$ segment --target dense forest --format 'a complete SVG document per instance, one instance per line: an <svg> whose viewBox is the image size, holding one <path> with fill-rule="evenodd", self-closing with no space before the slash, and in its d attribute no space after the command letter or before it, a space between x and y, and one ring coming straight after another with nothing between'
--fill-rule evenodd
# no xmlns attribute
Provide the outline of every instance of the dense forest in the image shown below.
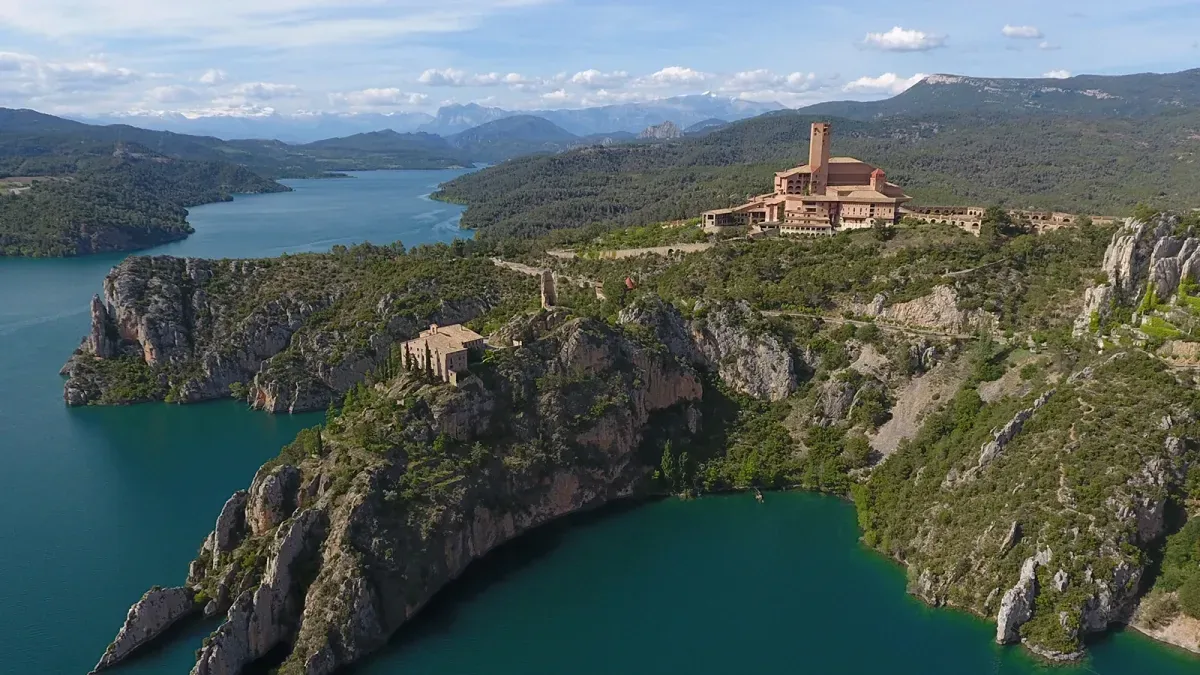
<svg viewBox="0 0 1200 675"><path fill-rule="evenodd" d="M62 175L32 181L28 188L0 188L0 256L54 257L143 248L186 237L193 230L186 222L186 207L230 199L232 194L285 191L286 187L261 177L241 166L228 163L180 161L123 149L107 156L65 157L55 172L46 164L40 168Z"/></svg>
<svg viewBox="0 0 1200 675"><path fill-rule="evenodd" d="M1144 119L1091 119L1056 116L934 116L917 119L897 118L872 121L834 120L834 154L853 156L881 167L920 204L990 204L1118 215L1126 214L1140 201L1162 208L1191 208L1199 138L1200 113L1171 112ZM479 230L486 236L533 236L551 230L599 223L630 225L692 217L707 209L730 206L769 189L772 172L805 162L812 116L784 110L734 124L709 134L661 144L585 148L558 155L522 158L450 181L435 196L445 200L469 205L462 226Z"/></svg>

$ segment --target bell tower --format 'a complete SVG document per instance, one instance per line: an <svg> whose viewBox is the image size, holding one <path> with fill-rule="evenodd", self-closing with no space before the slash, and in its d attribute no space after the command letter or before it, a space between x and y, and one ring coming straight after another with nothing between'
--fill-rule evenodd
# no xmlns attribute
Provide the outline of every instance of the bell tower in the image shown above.
<svg viewBox="0 0 1200 675"><path fill-rule="evenodd" d="M828 185L828 170L830 158L831 128L830 122L817 122L812 124L811 130L809 163L811 179L811 190L813 194L824 195Z"/></svg>

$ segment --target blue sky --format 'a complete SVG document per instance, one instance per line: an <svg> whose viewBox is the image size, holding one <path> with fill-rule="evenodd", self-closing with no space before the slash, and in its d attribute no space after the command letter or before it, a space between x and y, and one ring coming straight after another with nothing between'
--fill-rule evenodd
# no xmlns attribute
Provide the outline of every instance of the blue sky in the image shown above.
<svg viewBox="0 0 1200 675"><path fill-rule="evenodd" d="M1025 77L1176 71L1200 65L1200 3L1159 0L1027 1L928 0L903 2L738 2L711 0L204 0L0 0L0 106L31 107L52 112L81 114L157 110L231 114L312 111L372 112L431 111L449 102L474 102L511 108L576 107L711 91L730 96L799 106L825 99L889 97L930 73Z"/></svg>

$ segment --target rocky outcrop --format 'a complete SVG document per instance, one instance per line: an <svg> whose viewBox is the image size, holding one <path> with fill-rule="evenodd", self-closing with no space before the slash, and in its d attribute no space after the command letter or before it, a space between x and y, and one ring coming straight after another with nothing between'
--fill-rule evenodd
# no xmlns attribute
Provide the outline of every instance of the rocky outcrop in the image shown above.
<svg viewBox="0 0 1200 675"><path fill-rule="evenodd" d="M857 305L852 308L856 314L907 327L950 333L964 333L982 329L994 329L995 317L983 310L962 310L958 308L958 294L951 285L936 286L929 294L911 301L888 305L885 294L879 294L867 305Z"/></svg>
<svg viewBox="0 0 1200 675"><path fill-rule="evenodd" d="M1003 453L1005 449L1020 433L1024 426L1037 410L1045 406L1056 391L1050 390L1040 395L1030 407L1018 411L1003 427L993 432L993 439L982 446L976 464L960 474L957 469L950 469L942 485L943 489L952 489L963 483L973 480L979 472L984 470Z"/></svg>
<svg viewBox="0 0 1200 675"><path fill-rule="evenodd" d="M355 407L328 426L319 453L284 451L293 460L273 463L258 472L244 498L245 536L231 555L215 556L202 549L191 583L227 612L223 623L202 648L193 675L224 675L242 672L247 664L283 644L290 653L278 672L323 675L352 664L384 644L393 632L416 614L436 592L496 546L553 519L617 499L655 491L651 468L638 448L651 427L682 439L703 425L693 404L702 397L700 376L665 350L637 341L597 321L570 319L550 328L542 315L531 320L546 333L517 347L494 352L488 377L471 378L455 388L402 374L356 397ZM205 542L235 542L235 536L214 531ZM238 521L224 510L218 524ZM375 427L385 413L393 423ZM226 503L235 511L241 498Z"/></svg>
<svg viewBox="0 0 1200 675"><path fill-rule="evenodd" d="M91 330L62 372L69 378L64 387L64 398L70 406L112 401L112 392L124 390L105 363L135 364L161 383L156 395L181 404L229 397L234 390L245 391L251 406L272 412L320 411L387 361L394 342L411 338L431 323L453 324L468 321L493 306L500 298L494 293L439 292L436 280L421 280L407 293L393 291L372 299L359 294L360 283L372 289L379 284L357 278L368 273L352 267L355 261L335 259L311 271L312 259L218 261L165 257L129 257L105 278L103 297L93 300ZM314 286L288 279L314 273L334 276L330 282ZM488 269L487 283L496 283L508 272ZM340 312L353 316L353 322L339 324L329 320ZM424 310L413 313L414 294L422 299ZM369 303L375 312L368 317L357 307ZM472 265L470 260L446 265ZM441 301L423 300L432 295Z"/></svg>
<svg viewBox="0 0 1200 675"><path fill-rule="evenodd" d="M1073 326L1073 333L1074 337L1080 337L1094 331L1095 327L1106 321L1111 313L1114 301L1113 286L1109 285L1102 285L1086 289L1084 293L1083 308L1080 314L1076 319Z"/></svg>
<svg viewBox="0 0 1200 675"><path fill-rule="evenodd" d="M676 307L657 298L649 298L621 311L618 321L623 325L639 326L646 329L678 359L715 373L731 388L755 398L775 401L784 399L794 391L797 385L796 364L792 354L782 340L758 324L745 302L708 307L698 304L696 313L702 317L688 322Z"/></svg>
<svg viewBox="0 0 1200 675"><path fill-rule="evenodd" d="M784 399L796 389L796 367L789 349L779 338L763 329L754 330L749 308L744 302L715 308L702 319L694 321L692 325L693 342L707 365L718 374L724 382L736 390L756 398L775 401Z"/></svg>
<svg viewBox="0 0 1200 675"><path fill-rule="evenodd" d="M296 587L301 581L296 572L305 558L312 559L317 554L326 522L325 511L310 509L299 514L285 526L277 529L261 585L240 595L230 610L225 621L200 651L191 675L221 675L241 672L244 667L263 656L290 636L292 625L302 596Z"/></svg>
<svg viewBox="0 0 1200 675"><path fill-rule="evenodd" d="M182 587L152 589L130 608L123 626L92 672L97 672L114 666L127 658L138 649L156 638L178 621L196 612L198 608L193 601L194 592L189 589Z"/></svg>
<svg viewBox="0 0 1200 675"><path fill-rule="evenodd" d="M246 533L246 508L250 497L246 490L239 490L227 500L216 522L211 539L211 548L215 556L232 551L240 544Z"/></svg>
<svg viewBox="0 0 1200 675"><path fill-rule="evenodd" d="M245 510L245 520L248 524L251 534L260 535L273 529L292 515L297 506L297 499L301 481L301 474L295 466L283 465L269 469L260 469L251 484Z"/></svg>
<svg viewBox="0 0 1200 675"><path fill-rule="evenodd" d="M1007 590L1002 598L997 616L996 642L1002 644L1016 643L1020 641L1019 627L1032 618L1038 590L1037 571L1039 566L1049 564L1052 552L1046 550L1026 559L1021 566L1019 581Z"/></svg>
<svg viewBox="0 0 1200 675"><path fill-rule="evenodd" d="M638 134L638 138L644 140L666 140L677 139L683 137L684 133L675 123L668 120L660 124L648 127Z"/></svg>
<svg viewBox="0 0 1200 675"><path fill-rule="evenodd" d="M1200 239L1192 233L1176 234L1179 222L1175 216L1164 215L1151 222L1143 222L1130 219L1114 234L1105 253L1102 268L1108 279L1106 283L1089 288L1085 291L1083 308L1074 325L1074 334L1078 337L1089 333L1097 321L1104 322L1114 304L1137 305L1150 288L1161 302L1175 294L1184 278L1200 278Z"/></svg>

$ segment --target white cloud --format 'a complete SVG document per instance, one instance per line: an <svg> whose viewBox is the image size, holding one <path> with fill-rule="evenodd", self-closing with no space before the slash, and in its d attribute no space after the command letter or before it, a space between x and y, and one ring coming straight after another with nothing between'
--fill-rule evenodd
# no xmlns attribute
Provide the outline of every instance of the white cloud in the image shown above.
<svg viewBox="0 0 1200 675"><path fill-rule="evenodd" d="M212 86L220 84L227 80L227 74L224 70L216 69L209 69L197 79L202 84Z"/></svg>
<svg viewBox="0 0 1200 675"><path fill-rule="evenodd" d="M704 83L711 79L712 75L686 67L676 66L669 66L640 79L636 83L643 86L659 87L676 86L699 85Z"/></svg>
<svg viewBox="0 0 1200 675"><path fill-rule="evenodd" d="M331 103L360 108L370 108L404 106L418 106L424 104L428 98L426 94L405 92L397 88L370 88L362 90L330 94Z"/></svg>
<svg viewBox="0 0 1200 675"><path fill-rule="evenodd" d="M876 77L861 77L847 84L843 88L844 92L886 94L896 95L906 90L924 79L927 75L919 73L907 78L903 78L894 73L889 72Z"/></svg>
<svg viewBox="0 0 1200 675"><path fill-rule="evenodd" d="M281 98L293 98L303 94L302 89L296 85L261 82L253 82L236 85L231 92L248 100L266 101Z"/></svg>
<svg viewBox="0 0 1200 675"><path fill-rule="evenodd" d="M87 91L135 82L141 78L139 74L127 68L112 67L101 61L83 61L85 62L44 63L43 67L53 78L61 89L72 91Z"/></svg>
<svg viewBox="0 0 1200 675"><path fill-rule="evenodd" d="M82 61L47 61L32 55L13 52L0 52L0 86L7 92L16 92L29 96L90 93L116 88L142 80L143 75L128 68L112 66L101 57L95 57Z"/></svg>
<svg viewBox="0 0 1200 675"><path fill-rule="evenodd" d="M561 104L569 101L572 99L572 95L563 89L559 89L541 95L541 100L547 103L556 104Z"/></svg>
<svg viewBox="0 0 1200 675"><path fill-rule="evenodd" d="M766 69L757 70L738 72L728 78L722 85L721 90L726 91L732 91L743 92L754 89L764 89L795 93L809 91L822 85L816 73L794 72L786 75L774 73Z"/></svg>
<svg viewBox="0 0 1200 675"><path fill-rule="evenodd" d="M575 73L569 80L570 83L589 89L597 90L621 86L628 82L630 78L629 74L624 71L603 72L596 69L591 69Z"/></svg>
<svg viewBox="0 0 1200 675"><path fill-rule="evenodd" d="M1069 78L1073 75L1070 71L1061 69L1054 69L1043 74L1042 78L1059 79L1064 79Z"/></svg>
<svg viewBox="0 0 1200 675"><path fill-rule="evenodd" d="M0 1L0 23L8 32L35 36L61 42L99 41L149 35L186 41L189 47L210 47L299 48L317 45L352 44L390 40L414 35L459 32L475 28L492 15L515 12L551 0L439 0L436 4L414 0L258 0L207 0L203 2L165 2L161 0L41 0L26 2Z"/></svg>
<svg viewBox="0 0 1200 675"><path fill-rule="evenodd" d="M462 70L451 68L442 69L426 69L418 78L418 82L427 86L444 87L484 87L505 85L517 89L524 89L533 88L544 85L545 81L538 78L532 78L516 73L501 74L496 72L469 74Z"/></svg>
<svg viewBox="0 0 1200 675"><path fill-rule="evenodd" d="M450 68L444 69L427 69L418 77L418 82L431 86L466 86L467 74L463 71Z"/></svg>
<svg viewBox="0 0 1200 675"><path fill-rule="evenodd" d="M886 51L895 51L899 52L912 51L926 51L945 46L946 37L917 30L906 29L896 26L884 33L868 33L863 42L866 46Z"/></svg>
<svg viewBox="0 0 1200 675"><path fill-rule="evenodd" d="M1045 51L1052 51L1059 50L1061 47L1057 44L1052 43L1048 41L1043 41L1039 43L1038 48Z"/></svg>
<svg viewBox="0 0 1200 675"><path fill-rule="evenodd" d="M1029 25L1024 25L1016 26L1007 24L1000 30L1005 37L1016 39L1042 39L1044 36L1041 30L1035 26Z"/></svg>
<svg viewBox="0 0 1200 675"><path fill-rule="evenodd" d="M192 88L186 86L177 84L155 87L147 91L146 95L148 99L160 103L169 104L195 101L204 98L204 94Z"/></svg>

